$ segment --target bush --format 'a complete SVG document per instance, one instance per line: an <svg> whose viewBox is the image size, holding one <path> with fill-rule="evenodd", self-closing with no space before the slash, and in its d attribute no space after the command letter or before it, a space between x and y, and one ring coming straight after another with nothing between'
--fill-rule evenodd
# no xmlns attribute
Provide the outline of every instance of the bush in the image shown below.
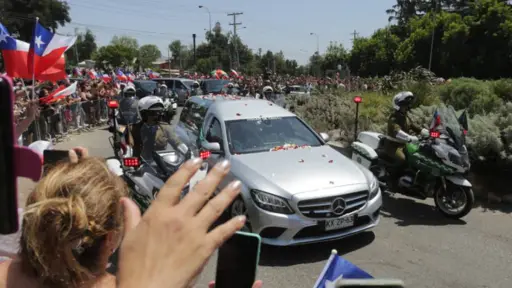
<svg viewBox="0 0 512 288"><path fill-rule="evenodd" d="M471 115L481 114L486 114L497 110L502 104L501 99L495 94L493 92L489 83L470 78L458 78L460 79L455 79L451 82L440 87L439 92L441 101L452 106L456 109L467 109Z"/></svg>
<svg viewBox="0 0 512 288"><path fill-rule="evenodd" d="M512 80L510 79L501 79L496 81L495 81L490 85L492 85L493 93L495 94L501 99L508 102L512 101Z"/></svg>
<svg viewBox="0 0 512 288"><path fill-rule="evenodd" d="M492 82L479 81L474 79L460 78L442 86L433 86L426 82L410 81L402 87L418 95L417 107L410 112L411 119L416 123L424 127L429 127L436 107L440 103L444 102L455 107L459 116L463 109L468 109L469 113L468 149L475 169L479 167L481 171L508 171L512 166L512 101L506 101L508 87L512 87L512 80L505 79ZM367 130L386 133L387 121L392 109L391 98L400 91L393 91L386 94L375 92L347 92L339 90L309 97L293 96L287 98L288 105L292 106L297 114L309 124L318 132L326 132L334 130L341 130L341 139L332 139L350 142L353 140L355 111L354 96L360 95L364 98L360 107L358 131Z"/></svg>

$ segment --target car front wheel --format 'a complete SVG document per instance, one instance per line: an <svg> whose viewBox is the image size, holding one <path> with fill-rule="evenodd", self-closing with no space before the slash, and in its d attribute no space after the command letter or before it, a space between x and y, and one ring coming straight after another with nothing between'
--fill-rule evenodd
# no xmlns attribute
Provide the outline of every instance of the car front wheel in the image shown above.
<svg viewBox="0 0 512 288"><path fill-rule="evenodd" d="M229 215L230 219L238 216L242 216L242 215L246 216L246 222L242 228L241 231L246 232L251 232L252 230L249 217L247 210L247 208L244 201L241 197L237 197L232 203L229 208Z"/></svg>

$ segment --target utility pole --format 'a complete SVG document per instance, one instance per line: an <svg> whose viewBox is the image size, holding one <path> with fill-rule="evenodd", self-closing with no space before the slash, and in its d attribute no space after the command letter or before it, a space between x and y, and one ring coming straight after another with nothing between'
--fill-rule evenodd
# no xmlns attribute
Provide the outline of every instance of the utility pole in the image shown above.
<svg viewBox="0 0 512 288"><path fill-rule="evenodd" d="M235 13L230 13L226 15L234 18L232 23L229 23L229 25L233 26L234 38L237 38L237 25L242 25L242 22L237 22L236 19L237 16L243 15L243 12L233 12ZM235 69L238 69L239 63L238 51L237 46L238 39L234 39L235 57L236 58L235 63Z"/></svg>
<svg viewBox="0 0 512 288"><path fill-rule="evenodd" d="M77 64L77 67L80 62L79 60L78 47L76 44L75 42L75 52ZM78 28L75 27L74 31L75 33L76 38L78 35ZM81 39L84 40L86 39ZM85 35L84 36L85 38Z"/></svg>
<svg viewBox="0 0 512 288"><path fill-rule="evenodd" d="M359 34L355 29L353 33L351 33L352 37L352 41L354 42L359 35Z"/></svg>
<svg viewBox="0 0 512 288"><path fill-rule="evenodd" d="M436 22L436 18L438 1L434 0L434 10L433 17L434 27L432 31L431 43L429 59L428 70L431 71L431 67L433 55L434 44L435 36Z"/></svg>

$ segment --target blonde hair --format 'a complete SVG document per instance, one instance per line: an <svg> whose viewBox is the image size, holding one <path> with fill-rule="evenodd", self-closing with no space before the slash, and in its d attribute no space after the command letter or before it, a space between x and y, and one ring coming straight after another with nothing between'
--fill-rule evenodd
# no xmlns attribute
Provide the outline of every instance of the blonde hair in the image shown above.
<svg viewBox="0 0 512 288"><path fill-rule="evenodd" d="M122 228L122 209L119 199L127 194L127 188L122 179L110 172L103 159L95 158L86 158L77 163L63 163L53 168L39 183L28 199L23 220L20 242L20 256L24 272L40 280L41 284L53 287L76 287L85 282L104 272L106 267L99 267L102 247L109 232L119 232Z"/></svg>

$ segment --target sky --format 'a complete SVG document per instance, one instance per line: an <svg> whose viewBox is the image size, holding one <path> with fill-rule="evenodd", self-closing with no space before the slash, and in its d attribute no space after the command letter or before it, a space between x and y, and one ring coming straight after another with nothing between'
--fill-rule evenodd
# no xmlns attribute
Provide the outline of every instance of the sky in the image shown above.
<svg viewBox="0 0 512 288"><path fill-rule="evenodd" d="M351 49L354 29L362 37L370 36L374 31L388 25L388 17L385 13L397 0L318 0L314 1L270 0L247 1L223 0L208 1L184 0L67 0L70 7L71 22L57 31L63 34L72 34L76 32L83 32L88 28L94 33L99 46L108 45L114 35L125 35L137 38L139 45L154 44L159 47L164 57L167 56L168 44L175 40L181 40L184 45L192 44L192 33L197 34L196 46L205 41L204 35L209 26L209 14L205 8L199 9L199 4L207 7L211 15L212 27L218 21L224 31L234 29L228 24L233 22L233 17L227 16L228 13L240 12L244 14L237 17L237 22L243 23L238 28L238 34L244 43L255 51L259 48L276 52L281 50L287 58L294 59L300 64L307 64L309 57L317 50L317 37L309 33L317 34L320 53L324 52L330 41L338 42Z"/></svg>

